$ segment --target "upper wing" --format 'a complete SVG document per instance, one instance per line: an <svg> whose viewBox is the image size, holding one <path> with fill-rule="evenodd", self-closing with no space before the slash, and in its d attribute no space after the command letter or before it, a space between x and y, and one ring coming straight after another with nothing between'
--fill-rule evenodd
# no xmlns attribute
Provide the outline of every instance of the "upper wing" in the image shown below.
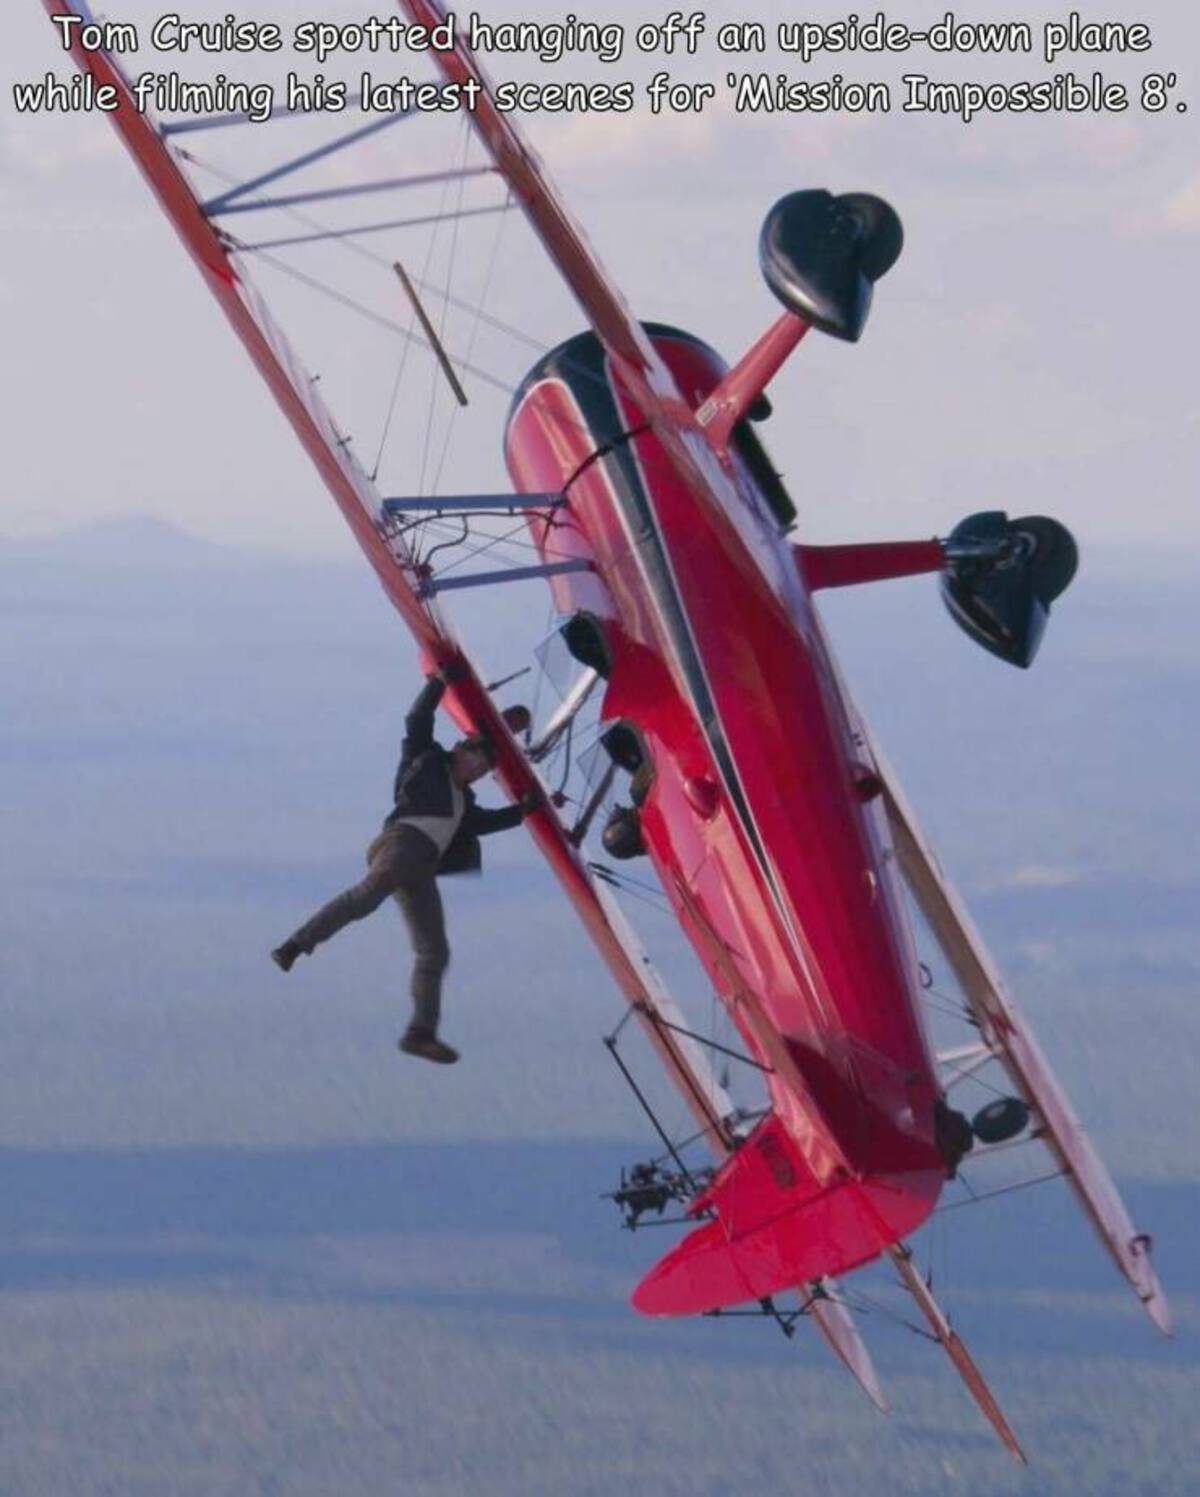
<svg viewBox="0 0 1200 1497"><path fill-rule="evenodd" d="M1150 1260L1150 1237L1136 1230L1106 1168L1088 1138L955 889L942 872L889 766L876 748L872 748L885 788L886 807L903 873L935 937L955 973L979 1026L984 1041L1003 1064L1013 1083L1038 1118L1046 1144L1055 1155L1084 1210L1117 1267L1133 1287L1155 1324L1166 1334L1172 1330L1168 1305Z"/></svg>

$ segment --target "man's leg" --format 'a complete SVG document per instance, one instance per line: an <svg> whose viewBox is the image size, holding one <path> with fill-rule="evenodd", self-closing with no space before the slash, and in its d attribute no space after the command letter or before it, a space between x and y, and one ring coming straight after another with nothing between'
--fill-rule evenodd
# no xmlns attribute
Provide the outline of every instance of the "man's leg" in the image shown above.
<svg viewBox="0 0 1200 1497"><path fill-rule="evenodd" d="M431 1036L436 1035L440 1019L442 978L449 964L450 952L446 936L443 905L434 874L431 870L406 879L393 892L407 926L414 953L411 987L413 1006L412 1030Z"/></svg>
<svg viewBox="0 0 1200 1497"><path fill-rule="evenodd" d="M366 877L348 889L344 889L325 904L278 948L271 952L277 964L286 972L299 955L312 955L314 949L354 921L360 921L373 914L395 889L397 881L394 871L387 867L373 867Z"/></svg>
<svg viewBox="0 0 1200 1497"><path fill-rule="evenodd" d="M377 909L396 888L406 869L398 859L387 857L388 849L378 837L369 850L369 871L363 880L334 897L272 954L273 959L286 972L299 954L311 954L315 947L330 938L348 924L366 917Z"/></svg>

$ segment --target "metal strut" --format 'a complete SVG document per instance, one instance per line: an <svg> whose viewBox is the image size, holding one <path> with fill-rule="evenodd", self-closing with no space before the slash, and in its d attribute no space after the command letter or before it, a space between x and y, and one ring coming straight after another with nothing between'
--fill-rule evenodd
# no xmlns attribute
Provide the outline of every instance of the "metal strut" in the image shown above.
<svg viewBox="0 0 1200 1497"><path fill-rule="evenodd" d="M267 120L252 120L248 113L238 112L167 121L161 123L159 128L164 140L174 136L253 123L257 125L313 115L327 112L315 107L305 108L284 108L275 110ZM364 96L357 94L347 98L347 108L361 107Z"/></svg>
<svg viewBox="0 0 1200 1497"><path fill-rule="evenodd" d="M419 583L417 590L420 597L427 598L441 592L502 583L521 581L592 570L592 564L585 561L567 561L562 562L477 573L458 577L428 578Z"/></svg>
<svg viewBox="0 0 1200 1497"><path fill-rule="evenodd" d="M616 1033L604 1036L603 1043L608 1050L670 1156L694 1193L700 1194L700 1186L684 1161L676 1146L663 1127L621 1056L617 1047Z"/></svg>
<svg viewBox="0 0 1200 1497"><path fill-rule="evenodd" d="M220 214L232 203L247 194L293 173L412 116L415 110L406 110L385 116L289 161L274 169L234 187L201 205L201 211L211 217Z"/></svg>
<svg viewBox="0 0 1200 1497"><path fill-rule="evenodd" d="M468 178L495 174L496 168L490 165L476 167L429 172L336 187L318 189L276 197L251 199L232 203L220 210L221 216L271 209L282 209L320 202L337 200Z"/></svg>
<svg viewBox="0 0 1200 1497"><path fill-rule="evenodd" d="M532 493L511 495L472 495L433 497L396 497L384 499L381 506L382 512L387 519L401 518L410 513L425 513L440 514L445 512L491 514L499 512L514 516L522 512L551 510L563 507L566 501L562 493Z"/></svg>
<svg viewBox="0 0 1200 1497"><path fill-rule="evenodd" d="M351 237L460 219L509 212L514 205L507 201L505 203L463 210L453 213L436 214L360 225L344 229L289 236L250 243L237 243L237 249L246 253L331 240L347 239Z"/></svg>
<svg viewBox="0 0 1200 1497"><path fill-rule="evenodd" d="M774 1074L774 1068L700 1034L673 1023L663 1018L651 1009L642 1006L647 1017L655 1024L679 1034L731 1058L753 1067L766 1074Z"/></svg>
<svg viewBox="0 0 1200 1497"><path fill-rule="evenodd" d="M466 407L469 402L465 391L454 370L448 354L421 301L414 286L402 264L397 260L393 267L414 312L460 407Z"/></svg>
<svg viewBox="0 0 1200 1497"><path fill-rule="evenodd" d="M793 1311L783 1312L779 1310L773 1298L768 1296L759 1301L759 1308L752 1310L734 1310L718 1308L701 1312L702 1318L765 1318L772 1319L776 1322L786 1338L790 1340L795 1337L795 1323L810 1313L811 1299L806 1301L801 1307Z"/></svg>

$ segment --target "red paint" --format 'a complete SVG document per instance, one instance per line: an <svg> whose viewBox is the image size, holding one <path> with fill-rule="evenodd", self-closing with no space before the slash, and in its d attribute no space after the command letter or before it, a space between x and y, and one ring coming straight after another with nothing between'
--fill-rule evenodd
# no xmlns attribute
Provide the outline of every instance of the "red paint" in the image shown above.
<svg viewBox="0 0 1200 1497"><path fill-rule="evenodd" d="M723 378L697 412L697 417L715 448L724 450L734 427L747 413L786 360L810 330L810 324L791 312L783 314Z"/></svg>
<svg viewBox="0 0 1200 1497"><path fill-rule="evenodd" d="M945 564L945 554L940 540L814 547L801 545L794 547L796 561L810 590L840 587L941 571Z"/></svg>

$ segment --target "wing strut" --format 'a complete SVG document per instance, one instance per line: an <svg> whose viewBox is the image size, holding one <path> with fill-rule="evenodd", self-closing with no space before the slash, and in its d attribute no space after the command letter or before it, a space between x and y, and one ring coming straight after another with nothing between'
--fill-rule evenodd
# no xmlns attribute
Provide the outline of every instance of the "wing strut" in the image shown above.
<svg viewBox="0 0 1200 1497"><path fill-rule="evenodd" d="M1003 1443L1019 1464L1027 1465L1027 1459L1000 1407L975 1363L933 1296L932 1291L914 1264L912 1250L905 1244L896 1244L888 1250L903 1283L917 1303L937 1340L947 1352L975 1401Z"/></svg>
<svg viewBox="0 0 1200 1497"><path fill-rule="evenodd" d="M884 801L904 876L966 996L986 1044L995 1051L1016 1088L1041 1121L1044 1139L1104 1246L1160 1330L1170 1335L1172 1323L1168 1305L1150 1260L1150 1237L1136 1230L1104 1164L1091 1143L957 893L940 868L886 760L872 744L872 752L884 789Z"/></svg>
<svg viewBox="0 0 1200 1497"><path fill-rule="evenodd" d="M446 350L423 305L411 280L402 264L398 260L394 264L394 270L432 348L445 377L461 408L468 405L468 398L454 370Z"/></svg>
<svg viewBox="0 0 1200 1497"><path fill-rule="evenodd" d="M201 205L201 211L211 218L230 209L231 205L248 194L294 173L411 117L413 111L399 111L370 122L330 142L324 144L288 161L265 173L233 187Z"/></svg>
<svg viewBox="0 0 1200 1497"><path fill-rule="evenodd" d="M890 1413L890 1407L865 1344L850 1310L839 1297L839 1287L833 1279L824 1279L812 1284L807 1309L824 1341L856 1380L872 1404L882 1413Z"/></svg>

